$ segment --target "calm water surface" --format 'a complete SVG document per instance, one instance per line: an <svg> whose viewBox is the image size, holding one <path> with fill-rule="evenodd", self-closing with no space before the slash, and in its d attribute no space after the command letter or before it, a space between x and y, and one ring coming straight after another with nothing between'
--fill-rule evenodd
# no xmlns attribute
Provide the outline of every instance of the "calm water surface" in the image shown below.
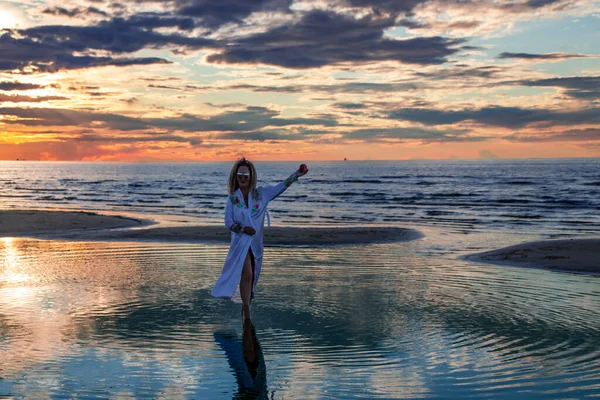
<svg viewBox="0 0 600 400"><path fill-rule="evenodd" d="M480 249L491 238L461 239L440 231L428 231L424 239L401 244L316 248L268 248L253 310L254 331L242 329L238 304L210 298L210 289L220 271L228 247L217 245L59 242L4 238L0 243L0 395L22 398L280 398L582 398L600 394L600 291L597 277L467 263L456 259L458 255Z"/></svg>

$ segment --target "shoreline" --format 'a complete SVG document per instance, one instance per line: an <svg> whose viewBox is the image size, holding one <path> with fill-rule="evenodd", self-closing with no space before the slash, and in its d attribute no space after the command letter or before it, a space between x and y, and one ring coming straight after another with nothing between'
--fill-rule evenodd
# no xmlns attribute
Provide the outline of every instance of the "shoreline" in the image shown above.
<svg viewBox="0 0 600 400"><path fill-rule="evenodd" d="M151 241L197 243L219 243L228 244L230 240L230 232L222 225L174 225L170 223L165 224L150 220L116 215L109 215L86 211L11 210L0 210L0 237L26 237L51 240L92 241L127 241L140 242ZM264 246L318 246L387 243L404 242L423 238L423 234L417 230L408 228L359 226L361 227L265 227L264 236Z"/></svg>
<svg viewBox="0 0 600 400"><path fill-rule="evenodd" d="M135 216L125 216L102 212L59 210L0 210L0 237L26 237L43 240L98 241L160 242L229 244L231 234L222 224L206 226L206 222L185 220L177 221L157 220ZM600 275L600 238L570 239L532 241L498 249L462 256L467 261L488 264ZM374 244L406 242L423 238L424 234L418 229L378 226L334 227L264 227L264 246L324 246Z"/></svg>
<svg viewBox="0 0 600 400"><path fill-rule="evenodd" d="M583 238L577 239L543 240L523 243L489 251L467 255L462 258L469 261L505 266L535 268L560 272L583 273L593 275L600 275L600 238Z"/></svg>

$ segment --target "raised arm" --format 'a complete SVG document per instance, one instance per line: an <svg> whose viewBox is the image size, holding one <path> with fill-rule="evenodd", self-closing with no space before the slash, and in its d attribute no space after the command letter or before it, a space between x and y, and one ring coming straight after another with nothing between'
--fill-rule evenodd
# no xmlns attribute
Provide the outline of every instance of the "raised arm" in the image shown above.
<svg viewBox="0 0 600 400"><path fill-rule="evenodd" d="M267 186L262 189L264 198L269 202L277 197L283 193L293 183L297 181L299 177L303 176L308 172L308 168L303 164L300 169L292 173L290 176L280 183L274 186Z"/></svg>

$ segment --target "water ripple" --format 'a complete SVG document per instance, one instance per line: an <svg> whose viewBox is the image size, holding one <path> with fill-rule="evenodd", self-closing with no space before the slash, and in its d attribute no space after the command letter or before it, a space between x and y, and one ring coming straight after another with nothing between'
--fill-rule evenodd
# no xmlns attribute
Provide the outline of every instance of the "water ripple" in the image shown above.
<svg viewBox="0 0 600 400"><path fill-rule="evenodd" d="M250 343L260 362L251 365L244 362L246 332L239 322L239 305L211 298L210 289L219 272L228 248L222 245L59 242L24 240L0 241L0 357L0 396L70 398L76 392L81 397L185 397L189 398L244 397L243 378L255 374L266 374L266 383L257 390L274 398L389 398L574 397L578 398L600 394L600 298L595 277L565 275L536 270L484 267L450 258L427 242L319 248L268 248L254 309L255 336Z"/></svg>

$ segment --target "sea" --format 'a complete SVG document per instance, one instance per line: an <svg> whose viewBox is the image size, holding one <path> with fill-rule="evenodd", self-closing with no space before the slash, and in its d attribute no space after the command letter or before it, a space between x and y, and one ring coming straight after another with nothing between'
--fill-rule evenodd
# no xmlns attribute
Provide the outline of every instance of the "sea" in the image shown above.
<svg viewBox="0 0 600 400"><path fill-rule="evenodd" d="M518 229L529 232L544 232L557 235L596 234L600 231L600 158L586 159L478 160L350 161L309 163L310 172L269 206L272 223L279 226L336 226L378 225L407 227L416 226L444 226L466 229ZM0 209L15 208L51 208L185 216L213 224L221 223L227 192L227 181L232 163L129 163L0 161ZM259 185L276 185L299 167L297 162L256 162Z"/></svg>
<svg viewBox="0 0 600 400"><path fill-rule="evenodd" d="M0 237L0 398L23 399L577 399L600 397L600 276L485 264L465 260L467 254L537 239L600 236L600 159L572 159L564 160L494 160L310 162L310 171L269 206L273 226L394 226L418 229L424 237L408 242L330 246L267 246L261 275L252 305L252 325L243 325L238 303L211 297L210 290L219 275L228 250L227 244L164 242L38 240L34 238ZM97 211L192 223L222 224L230 163L161 164L28 162L0 162L0 209L34 208ZM277 184L297 168L298 163L256 162L261 185Z"/></svg>

